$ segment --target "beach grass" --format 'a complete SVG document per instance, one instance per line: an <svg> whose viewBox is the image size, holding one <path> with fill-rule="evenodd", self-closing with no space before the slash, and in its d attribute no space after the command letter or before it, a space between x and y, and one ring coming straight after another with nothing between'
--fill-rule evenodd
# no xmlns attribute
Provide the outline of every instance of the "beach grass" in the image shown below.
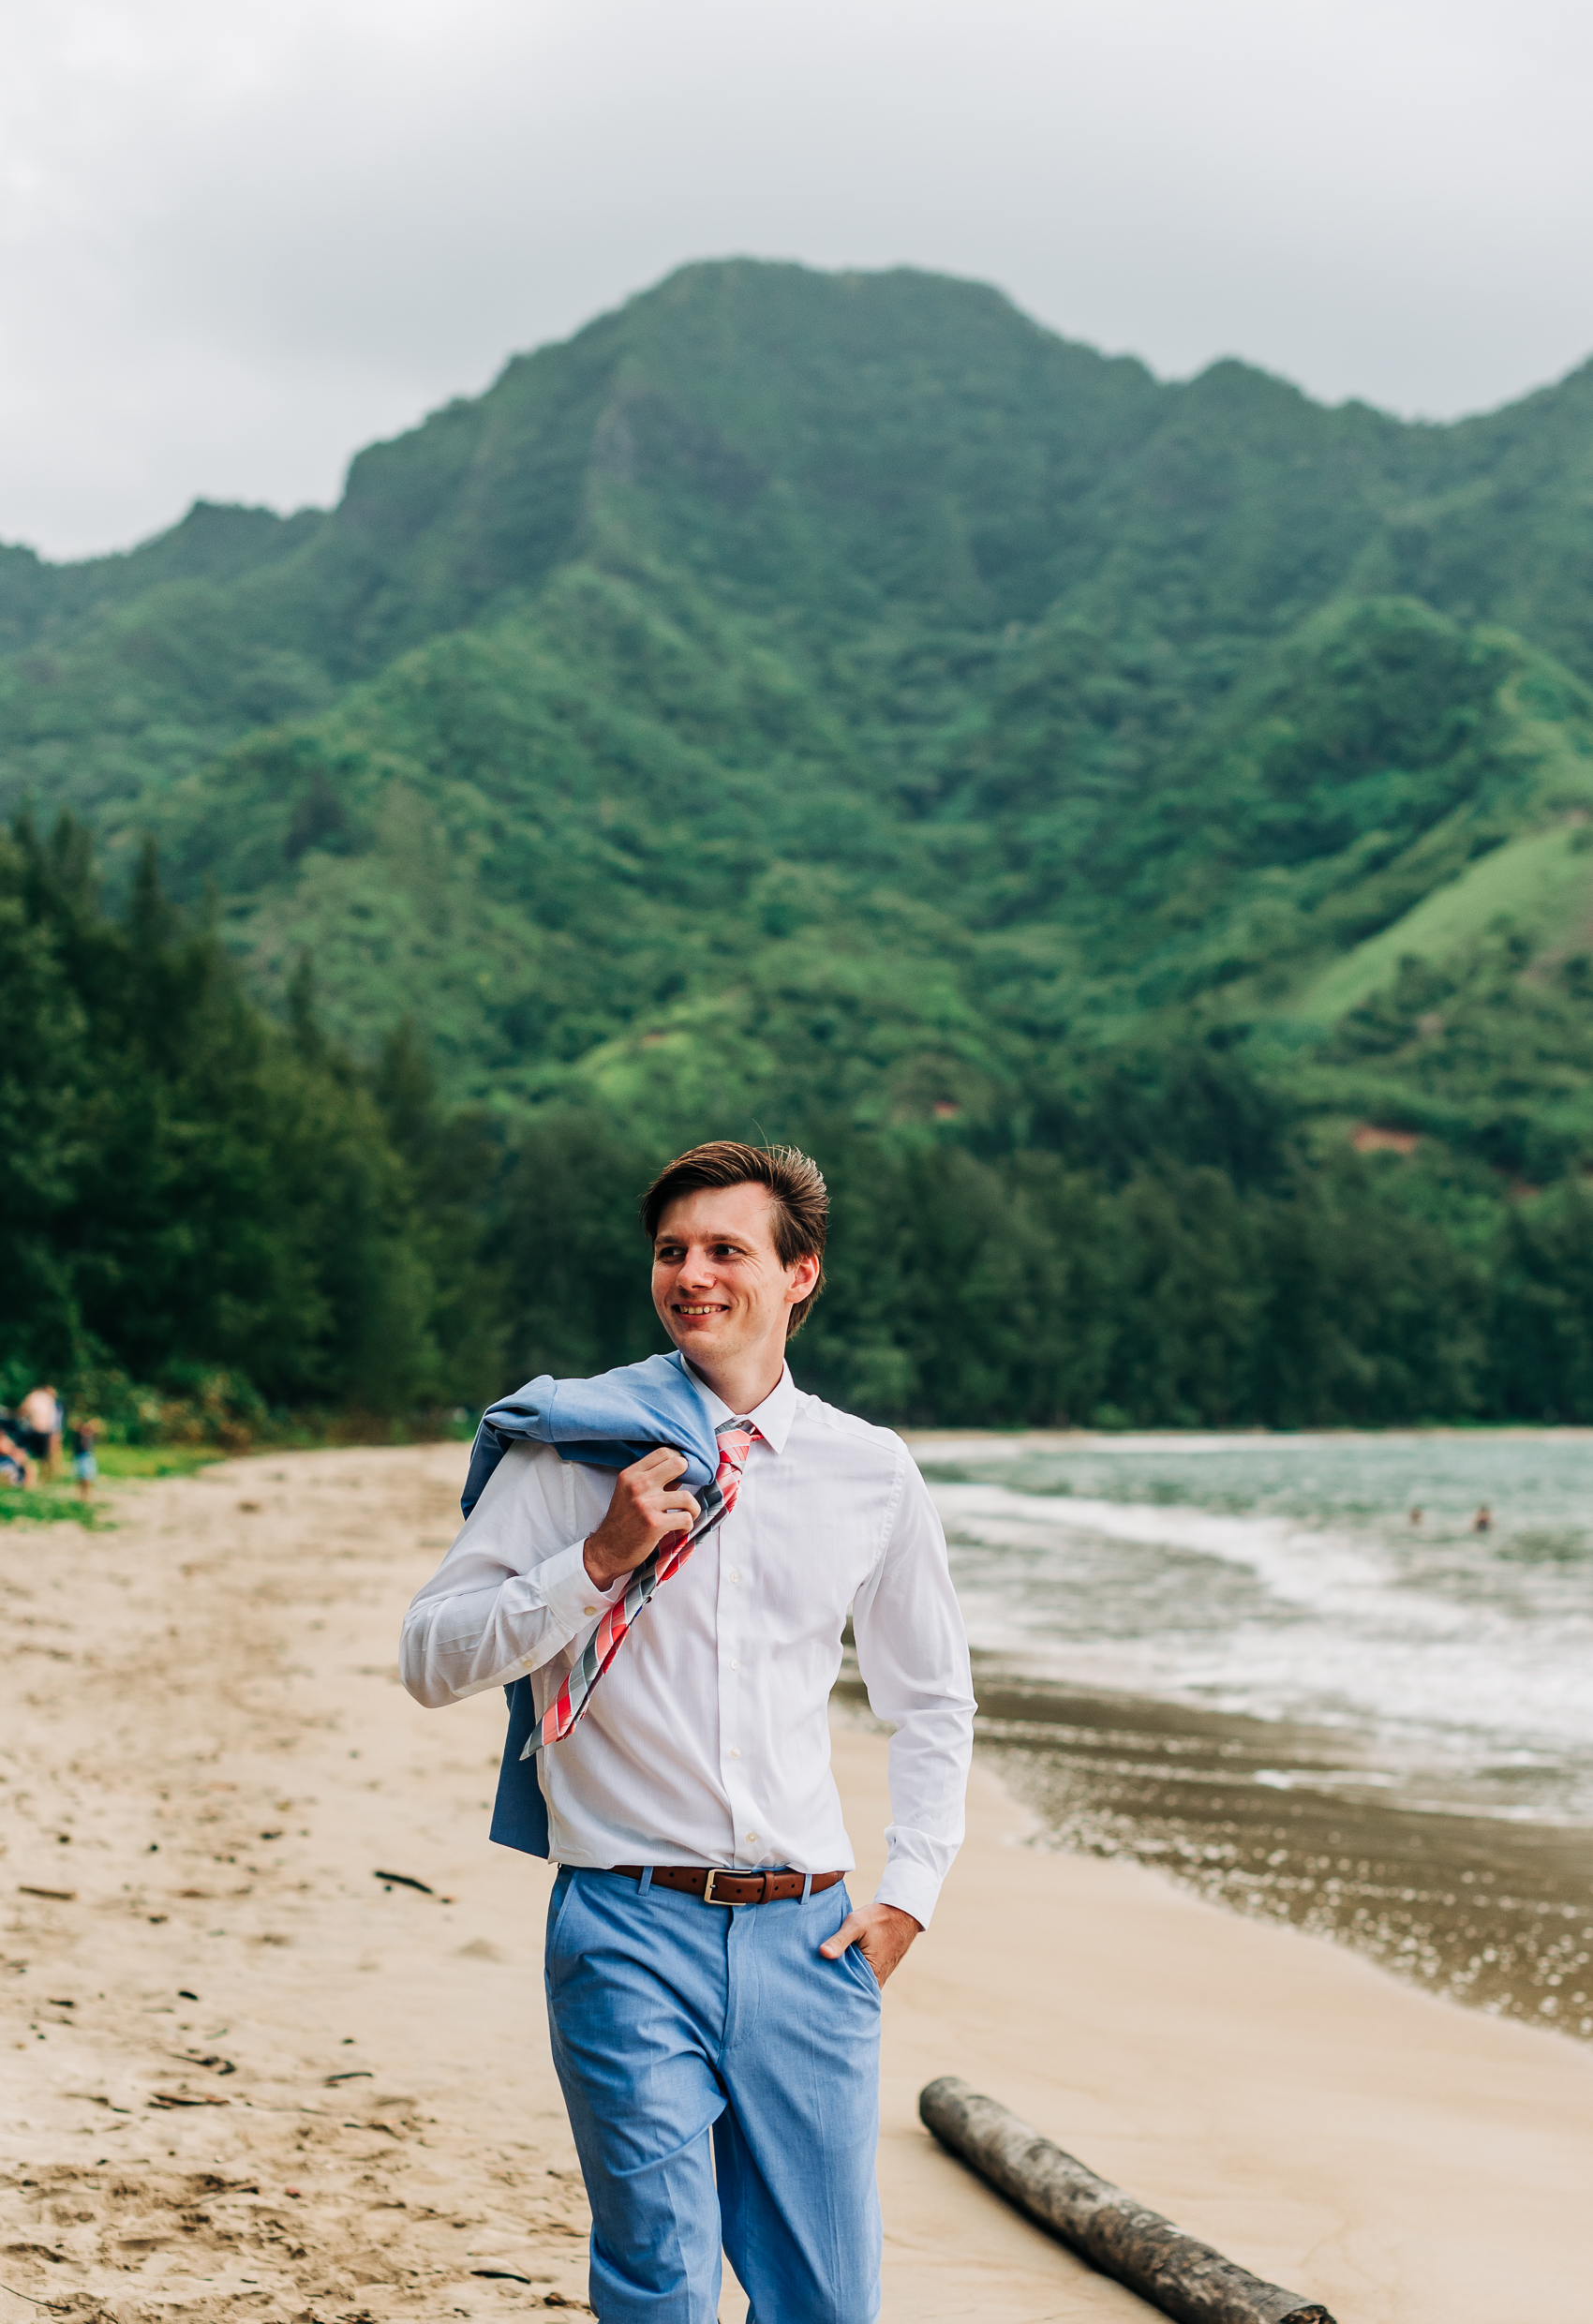
<svg viewBox="0 0 1593 2324"><path fill-rule="evenodd" d="M82 1502L71 1487L47 1483L30 1490L9 1487L0 1491L0 1524L70 1522L91 1527L97 1521L94 1504Z"/></svg>
<svg viewBox="0 0 1593 2324"><path fill-rule="evenodd" d="M148 1444L101 1444L95 1452L102 1476L110 1479L136 1479L185 1477L228 1457L228 1453L212 1443L166 1442Z"/></svg>
<svg viewBox="0 0 1593 2324"><path fill-rule="evenodd" d="M229 1455L209 1444L159 1443L143 1445L100 1444L96 1453L102 1480L111 1481L186 1478ZM70 1476L44 1480L29 1491L12 1487L0 1492L0 1524L65 1522L91 1527L110 1522L98 1499L82 1500Z"/></svg>

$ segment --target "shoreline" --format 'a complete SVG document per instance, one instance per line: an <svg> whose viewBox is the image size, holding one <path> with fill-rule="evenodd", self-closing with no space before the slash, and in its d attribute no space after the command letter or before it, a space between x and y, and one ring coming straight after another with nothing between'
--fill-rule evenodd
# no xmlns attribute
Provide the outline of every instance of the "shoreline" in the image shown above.
<svg viewBox="0 0 1593 2324"><path fill-rule="evenodd" d="M1205 1712L1173 1702L1013 1678L975 1659L979 1743L1007 1787L1037 1818L1050 1846L1147 1866L1240 1915L1285 1923L1353 1948L1407 1985L1586 2044L1593 2035L1593 1832L1581 1824L1480 1813L1463 1804L1421 1806L1379 1794L1372 1766L1358 1784L1354 1743L1309 1725Z"/></svg>
<svg viewBox="0 0 1593 2324"><path fill-rule="evenodd" d="M454 1533L461 1446L263 1455L107 1495L118 1529L0 1533L0 1571L8 1592L3 1942L7 2107L0 2141L3 2283L70 2324L484 2317L585 2302L585 2204L545 2042L539 1964L546 1870L485 1840L503 1715L496 1694L430 1716L408 1701L392 1665L401 1607ZM1028 2226L929 2139L915 2113L923 2082L954 2071L1258 2272L1326 2301L1343 2324L1481 2324L1593 2306L1593 2272L1578 2222L1593 2156L1593 2060L1583 2046L1408 1989L1342 1947L1207 1903L1153 1870L1038 1845L1036 1821L994 1777L986 1750L975 1766L969 1838L935 1919L886 1996L880 2175L886 2216L885 2324L1145 2317L1148 2311ZM844 1711L835 1721L835 1761L867 1894L886 1820L885 1742Z"/></svg>
<svg viewBox="0 0 1593 2324"><path fill-rule="evenodd" d="M1290 1437L923 1438L916 1448L945 1520L975 1649L979 1739L1059 1846L1150 1864L1245 1915L1285 1920L1347 1944L1422 1988L1593 2041L1593 1736L1586 1721L1586 1440L1519 1428L1513 1438L1413 1431Z"/></svg>

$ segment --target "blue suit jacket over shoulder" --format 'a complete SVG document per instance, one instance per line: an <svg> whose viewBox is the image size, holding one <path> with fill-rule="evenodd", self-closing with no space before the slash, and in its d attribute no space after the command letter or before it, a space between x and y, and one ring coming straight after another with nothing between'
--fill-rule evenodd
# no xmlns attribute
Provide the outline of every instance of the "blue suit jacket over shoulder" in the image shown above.
<svg viewBox="0 0 1593 2324"><path fill-rule="evenodd" d="M519 1440L553 1444L564 1460L619 1470L664 1444L677 1450L687 1459L683 1486L699 1496L718 1474L718 1445L707 1409L678 1352L671 1352L585 1379L540 1376L485 1411L476 1436L461 1506L467 1518L509 1445Z"/></svg>
<svg viewBox="0 0 1593 2324"><path fill-rule="evenodd" d="M523 1441L552 1444L563 1460L619 1470L663 1445L678 1451L688 1463L681 1484L700 1495L718 1474L718 1443L707 1406L677 1351L588 1378L558 1379L542 1375L485 1411L478 1430L460 1506L467 1519L509 1446ZM536 1719L529 1676L508 1685L509 1726L489 1837L500 1844L546 1858L549 1852L549 1823L538 1776L540 1757L520 1758Z"/></svg>

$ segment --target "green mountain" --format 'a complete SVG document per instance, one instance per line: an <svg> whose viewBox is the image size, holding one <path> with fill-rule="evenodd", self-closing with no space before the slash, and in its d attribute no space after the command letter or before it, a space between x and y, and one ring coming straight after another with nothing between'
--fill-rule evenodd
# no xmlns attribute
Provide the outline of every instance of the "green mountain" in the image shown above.
<svg viewBox="0 0 1593 2324"><path fill-rule="evenodd" d="M199 505L172 531L129 554L63 567L0 551L0 801L69 807L93 829L114 886L150 832L178 900L217 899L225 937L268 998L310 948L329 1024L365 1052L401 1013L428 1028L448 1091L514 1109L578 1098L647 1124L790 1119L794 1101L871 1126L928 1125L1022 1144L1103 1052L1201 1040L1237 1053L1318 1120L1402 1124L1541 1179L1593 1144L1586 1017L1593 899L1593 367L1502 412L1448 426L1405 425L1356 404L1331 410L1235 362L1179 386L1050 335L989 289L905 271L870 277L740 261L692 267L353 463L340 506L290 517Z"/></svg>

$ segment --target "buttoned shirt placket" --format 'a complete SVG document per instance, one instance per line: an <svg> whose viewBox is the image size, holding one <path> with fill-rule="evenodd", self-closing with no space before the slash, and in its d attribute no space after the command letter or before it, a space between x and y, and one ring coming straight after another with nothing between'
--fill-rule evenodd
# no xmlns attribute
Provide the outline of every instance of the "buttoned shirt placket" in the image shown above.
<svg viewBox="0 0 1593 2324"><path fill-rule="evenodd" d="M747 1617L751 1546L756 1536L756 1514L765 1463L775 1457L771 1445L760 1438L751 1447L735 1508L719 1533L716 1620L718 1651L720 1764L731 1817L727 1864L739 1870L755 1864L760 1851L758 1804L751 1794L748 1764L743 1755L745 1691L755 1676L748 1668L751 1626Z"/></svg>

